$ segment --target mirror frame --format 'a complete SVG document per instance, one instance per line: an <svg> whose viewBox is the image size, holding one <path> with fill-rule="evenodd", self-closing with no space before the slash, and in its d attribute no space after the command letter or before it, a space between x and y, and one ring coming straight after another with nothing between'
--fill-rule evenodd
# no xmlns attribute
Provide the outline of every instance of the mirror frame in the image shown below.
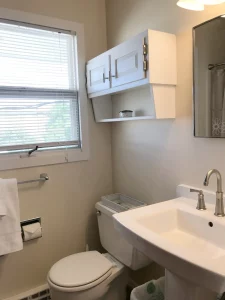
<svg viewBox="0 0 225 300"><path fill-rule="evenodd" d="M195 30L199 27L210 22L223 16L225 16L225 14L221 14L223 15L218 15L218 16L208 20L202 23L197 25L192 28L192 73L193 77L192 90L192 102L193 108L192 112L193 118L193 134L195 138L210 138L217 139L222 137L212 137L200 136L196 136L196 132L195 123L196 123L195 116L195 101L196 103L195 94L195 74L194 67L195 49L195 39L196 41L195 34Z"/></svg>

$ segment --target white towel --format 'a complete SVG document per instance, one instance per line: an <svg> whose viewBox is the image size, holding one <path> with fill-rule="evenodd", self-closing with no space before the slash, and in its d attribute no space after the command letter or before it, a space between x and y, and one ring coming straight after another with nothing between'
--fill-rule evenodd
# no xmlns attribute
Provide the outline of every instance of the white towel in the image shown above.
<svg viewBox="0 0 225 300"><path fill-rule="evenodd" d="M20 216L19 201L18 194L17 179L0 179L0 193L1 191L0 200L4 199L4 203L5 211L6 215L4 217L0 217L0 255L3 255L18 251L23 249L23 244L21 234L20 220Z"/></svg>

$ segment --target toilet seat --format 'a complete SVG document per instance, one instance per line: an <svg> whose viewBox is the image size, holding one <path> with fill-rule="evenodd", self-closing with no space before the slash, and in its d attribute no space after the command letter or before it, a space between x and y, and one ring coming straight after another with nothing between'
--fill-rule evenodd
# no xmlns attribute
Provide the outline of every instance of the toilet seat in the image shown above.
<svg viewBox="0 0 225 300"><path fill-rule="evenodd" d="M105 280L111 275L114 264L103 255L96 251L90 251L76 254L66 257L57 262L51 269L48 275L48 279L52 285L56 288L63 291L80 291L91 288L99 284Z"/></svg>

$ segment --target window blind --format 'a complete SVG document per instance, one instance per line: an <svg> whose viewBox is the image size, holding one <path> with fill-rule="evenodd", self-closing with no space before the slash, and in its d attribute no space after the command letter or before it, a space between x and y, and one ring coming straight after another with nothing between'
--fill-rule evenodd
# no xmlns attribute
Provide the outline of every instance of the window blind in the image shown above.
<svg viewBox="0 0 225 300"><path fill-rule="evenodd" d="M76 64L76 36L70 32L61 32L58 30L16 23L7 23L0 19L0 151L4 151L28 149L38 146L42 148L69 146L75 146L79 147L80 142L79 107L77 93Z"/></svg>

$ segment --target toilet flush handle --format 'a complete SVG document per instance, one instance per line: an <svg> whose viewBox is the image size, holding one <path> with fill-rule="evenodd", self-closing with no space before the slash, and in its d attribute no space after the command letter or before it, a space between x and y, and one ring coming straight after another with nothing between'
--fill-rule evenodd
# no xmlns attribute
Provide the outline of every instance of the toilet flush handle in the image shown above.
<svg viewBox="0 0 225 300"><path fill-rule="evenodd" d="M97 210L96 213L97 216L101 216L101 211Z"/></svg>

